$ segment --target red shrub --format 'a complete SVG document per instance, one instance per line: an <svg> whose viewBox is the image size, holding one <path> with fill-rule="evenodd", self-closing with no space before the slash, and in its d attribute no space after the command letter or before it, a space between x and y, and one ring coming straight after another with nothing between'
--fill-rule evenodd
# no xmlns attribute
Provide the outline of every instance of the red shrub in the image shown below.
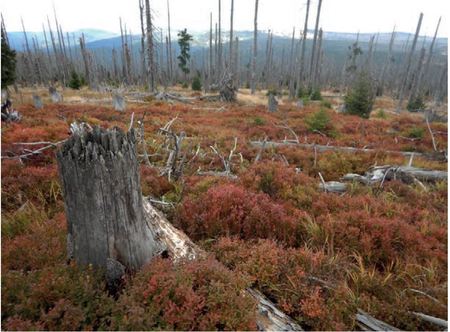
<svg viewBox="0 0 450 332"><path fill-rule="evenodd" d="M12 239L2 239L2 270L18 270L27 271L41 269L47 266L51 266L65 262L66 256L66 222L63 214L60 214L52 220L41 222L36 221L31 223L27 230L26 234L16 236Z"/></svg>
<svg viewBox="0 0 450 332"><path fill-rule="evenodd" d="M141 186L143 195L148 196L157 197L157 198L162 196L166 193L173 189L173 185L168 181L166 177L160 176L157 169L142 165L140 169L141 173L140 172L141 178Z"/></svg>
<svg viewBox="0 0 450 332"><path fill-rule="evenodd" d="M202 260L182 263L175 265L167 260L157 259L141 271L134 279L120 298L113 317L113 325L115 329L138 330L152 330L156 329L169 330L255 330L255 304L251 298L243 296L243 290L246 285L245 280L230 271L213 259Z"/></svg>
<svg viewBox="0 0 450 332"><path fill-rule="evenodd" d="M280 162L269 162L259 163L250 167L244 172L240 173L240 180L244 187L252 189L256 191L261 191L267 194L274 199L293 202L297 207L306 208L310 207L317 188L317 181L309 177L303 173L297 173L293 167L288 167Z"/></svg>
<svg viewBox="0 0 450 332"><path fill-rule="evenodd" d="M14 210L18 208L28 200L38 205L47 206L58 201L61 197L61 192L58 180L57 165L53 164L41 167L31 166L25 166L14 160L6 160L2 162L2 208L6 210Z"/></svg>
<svg viewBox="0 0 450 332"><path fill-rule="evenodd" d="M114 303L112 298L108 296L104 290L105 286L100 273L96 272L91 268L80 268L73 265L60 264L27 273L8 271L2 273L2 321L6 321L9 326L14 329L20 329L69 330L87 330L98 329L103 330L109 328L111 310Z"/></svg>
<svg viewBox="0 0 450 332"><path fill-rule="evenodd" d="M333 264L327 264L327 258L322 251L315 252L305 249L286 249L270 240L261 240L252 243L236 239L222 238L211 247L220 261L234 270L248 276L257 288L278 304L285 312L301 322L301 326L316 330L332 330L337 326L351 328L354 309L348 299L348 294L331 290L326 291L320 286L311 282L310 276L332 280L343 276L342 272L336 271L342 263L337 261ZM338 307L334 306L338 301L340 305Z"/></svg>
<svg viewBox="0 0 450 332"><path fill-rule="evenodd" d="M213 187L197 198L186 198L179 210L176 221L178 225L196 240L227 235L234 235L244 239L259 238L270 238L277 239L291 245L295 245L298 240L297 233L299 229L299 222L292 216L288 215L282 205L274 203L264 194L255 194L233 184L227 184Z"/></svg>

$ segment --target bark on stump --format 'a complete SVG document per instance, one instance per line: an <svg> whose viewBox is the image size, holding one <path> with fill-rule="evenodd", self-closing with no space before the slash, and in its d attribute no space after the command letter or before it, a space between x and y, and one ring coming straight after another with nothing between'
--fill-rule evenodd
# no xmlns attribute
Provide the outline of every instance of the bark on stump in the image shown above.
<svg viewBox="0 0 450 332"><path fill-rule="evenodd" d="M96 267L105 268L108 282L114 284L126 270L136 270L145 264L163 248L145 219L138 164L136 156L136 141L133 129L126 134L117 128L105 130L97 127L90 131L85 129L72 135L57 153L59 172L62 184L68 227L68 255L80 264L91 264Z"/></svg>
<svg viewBox="0 0 450 332"><path fill-rule="evenodd" d="M274 94L270 93L268 97L268 108L269 112L276 112L278 107L278 102Z"/></svg>
<svg viewBox="0 0 450 332"><path fill-rule="evenodd" d="M220 83L220 97L222 101L229 102L235 102L236 100L236 92L237 90L235 86L234 87L233 79L231 74L225 73Z"/></svg>

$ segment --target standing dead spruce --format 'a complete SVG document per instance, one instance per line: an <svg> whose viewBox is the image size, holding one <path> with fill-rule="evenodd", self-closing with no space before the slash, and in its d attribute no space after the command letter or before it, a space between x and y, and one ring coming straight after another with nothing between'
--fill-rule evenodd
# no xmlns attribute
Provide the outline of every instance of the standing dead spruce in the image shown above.
<svg viewBox="0 0 450 332"><path fill-rule="evenodd" d="M149 226L144 213L138 165L136 157L135 136L133 129L126 134L118 128L106 130L96 127L92 130L85 129L72 135L57 153L58 166L63 190L68 227L68 256L80 264L89 264L106 269L108 282L115 283L126 270L137 270L163 249L155 237L155 233Z"/></svg>

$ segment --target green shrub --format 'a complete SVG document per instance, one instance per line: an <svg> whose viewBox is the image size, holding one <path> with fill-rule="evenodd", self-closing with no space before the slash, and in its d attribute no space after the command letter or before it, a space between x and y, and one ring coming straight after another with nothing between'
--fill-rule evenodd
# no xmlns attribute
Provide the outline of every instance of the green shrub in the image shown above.
<svg viewBox="0 0 450 332"><path fill-rule="evenodd" d="M255 118L254 119L253 124L257 126L263 125L265 124L265 120L261 118L257 117Z"/></svg>
<svg viewBox="0 0 450 332"><path fill-rule="evenodd" d="M426 106L421 95L418 95L418 96L408 102L407 106L407 110L411 112L423 110L427 107Z"/></svg>
<svg viewBox="0 0 450 332"><path fill-rule="evenodd" d="M76 71L72 71L71 74L71 78L69 82L69 87L76 90L79 90L82 85L80 78Z"/></svg>
<svg viewBox="0 0 450 332"><path fill-rule="evenodd" d="M311 99L307 96L305 96L300 99L303 101L303 105L305 106L309 104L310 100Z"/></svg>
<svg viewBox="0 0 450 332"><path fill-rule="evenodd" d="M332 108L331 102L327 100L324 100L319 104L323 107L330 109Z"/></svg>
<svg viewBox="0 0 450 332"><path fill-rule="evenodd" d="M182 85L183 90L184 89L187 89L188 87L188 85L185 81Z"/></svg>
<svg viewBox="0 0 450 332"><path fill-rule="evenodd" d="M200 78L201 77L195 76L192 82L191 88L192 86L192 90L197 91L201 91L202 87L201 81Z"/></svg>
<svg viewBox="0 0 450 332"><path fill-rule="evenodd" d="M412 138L422 139L424 137L425 129L420 127L413 127L409 129L407 133L407 137Z"/></svg>
<svg viewBox="0 0 450 332"><path fill-rule="evenodd" d="M361 73L358 77L354 84L352 88L344 98L345 104L345 111L347 114L356 115L365 118L369 118L373 105L374 101L374 97L371 84L370 79L366 73Z"/></svg>
<svg viewBox="0 0 450 332"><path fill-rule="evenodd" d="M300 87L298 91L297 97L303 99L301 98L308 97L309 97L310 93L305 87Z"/></svg>
<svg viewBox="0 0 450 332"><path fill-rule="evenodd" d="M270 90L269 88L266 94L266 96L272 95L276 96L280 95L279 91L278 90L274 88L270 88Z"/></svg>
<svg viewBox="0 0 450 332"><path fill-rule="evenodd" d="M297 97L302 99L306 97L310 99L308 100L314 100L318 101L322 100L320 89L314 89L310 88L300 87L298 92Z"/></svg>
<svg viewBox="0 0 450 332"><path fill-rule="evenodd" d="M316 89L312 90L312 91L310 95L310 99L313 100L317 101L321 101L322 99L321 93L319 89Z"/></svg>
<svg viewBox="0 0 450 332"><path fill-rule="evenodd" d="M84 76L82 75L80 75L80 82L81 86L86 86L87 84L87 82ZM115 87L119 87L119 83L117 81L115 84Z"/></svg>
<svg viewBox="0 0 450 332"><path fill-rule="evenodd" d="M309 116L305 119L305 122L308 128L308 130L313 131L326 131L330 129L330 118L328 114L325 109L321 108L319 111Z"/></svg>
<svg viewBox="0 0 450 332"><path fill-rule="evenodd" d="M375 116L378 118L382 119L386 119L387 118L387 114L386 113L383 109L379 109L376 114Z"/></svg>

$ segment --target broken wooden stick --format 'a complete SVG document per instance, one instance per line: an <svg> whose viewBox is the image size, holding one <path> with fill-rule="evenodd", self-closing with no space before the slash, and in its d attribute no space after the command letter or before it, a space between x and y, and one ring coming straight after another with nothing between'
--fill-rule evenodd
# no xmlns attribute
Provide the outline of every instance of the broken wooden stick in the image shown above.
<svg viewBox="0 0 450 332"><path fill-rule="evenodd" d="M358 308L358 312L356 316L356 322L359 327L363 330L374 331L398 331L400 330L388 324L373 317L366 312Z"/></svg>
<svg viewBox="0 0 450 332"><path fill-rule="evenodd" d="M51 148L54 148L67 141L65 139L57 142L45 142L15 143L12 144L16 145L37 145L48 144L44 146L35 150L27 150L27 152L23 154L12 156L1 156L1 159L16 159L20 160L25 159L34 155L37 155L42 153L42 152Z"/></svg>
<svg viewBox="0 0 450 332"><path fill-rule="evenodd" d="M432 141L434 151L438 151L437 148L433 132L432 131L429 123L428 116L425 116L425 118L428 130L430 134Z"/></svg>
<svg viewBox="0 0 450 332"><path fill-rule="evenodd" d="M440 181L447 181L448 177L447 171L431 170L407 166L394 166L386 165L384 166L377 166L370 169L363 175L351 173L345 175L340 179L345 182L358 182L367 185L372 185L380 182L380 189L386 180L399 180L407 184L416 183L423 189L426 191L428 190L422 182L433 183ZM340 193L346 191L346 183L333 181L327 182L322 181L321 185L319 183L320 188L330 192L336 192Z"/></svg>
<svg viewBox="0 0 450 332"><path fill-rule="evenodd" d="M420 318L425 321L439 326L445 329L446 331L448 328L448 323L446 320L435 317L418 312L410 312L414 315Z"/></svg>
<svg viewBox="0 0 450 332"><path fill-rule="evenodd" d="M290 146L302 148L307 149L312 149L316 148L318 152L329 151L336 151L354 153L358 152L369 153L374 153L379 150L368 148L342 147L340 146L322 145L315 144L299 143L285 140L281 142L267 141L265 144L265 148L271 147ZM446 160L444 154L439 152L429 153L410 152L389 150L383 150L383 152L390 154L399 154L408 157L410 157L412 153L416 156L421 157L419 156L432 160ZM261 141L250 141L251 146L259 147L264 143Z"/></svg>

